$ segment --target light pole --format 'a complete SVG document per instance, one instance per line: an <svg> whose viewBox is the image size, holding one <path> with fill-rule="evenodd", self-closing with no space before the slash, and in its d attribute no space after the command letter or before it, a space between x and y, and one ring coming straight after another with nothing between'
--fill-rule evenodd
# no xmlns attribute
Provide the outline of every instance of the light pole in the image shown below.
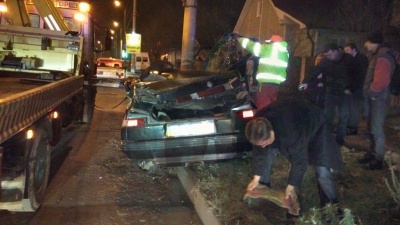
<svg viewBox="0 0 400 225"><path fill-rule="evenodd" d="M100 57L104 56L103 55L103 46L101 41L99 40L98 39L97 43L100 47Z"/></svg>
<svg viewBox="0 0 400 225"><path fill-rule="evenodd" d="M119 44L118 46L118 36L114 30L112 29L110 29L112 42L112 57L114 58L118 58L119 54L118 56L119 49L118 51Z"/></svg>
<svg viewBox="0 0 400 225"><path fill-rule="evenodd" d="M117 37L118 45L118 49L117 53L118 57L116 58L122 58L122 54L123 44L124 40L123 42L123 37L122 28L120 26L119 22L115 21L114 20L113 24L116 29L118 29L118 34L116 35Z"/></svg>
<svg viewBox="0 0 400 225"><path fill-rule="evenodd" d="M126 7L124 7L123 18L122 25L119 29L120 41L120 46L119 57L124 58L122 55L126 41L125 42L126 26ZM118 8L120 8L122 4L121 3L119 0L115 0L114 3L114 5Z"/></svg>
<svg viewBox="0 0 400 225"><path fill-rule="evenodd" d="M121 53L123 49L124 49L126 54L127 47L127 42L126 38L127 34L127 12L126 12L128 7L126 5L124 8L123 18L122 35L123 36L122 41L122 48ZM136 9L137 3L136 5L136 0L132 0L133 5L132 6L132 35L134 35L136 31ZM114 5L117 7L121 7L122 5L121 1L119 0L114 0ZM135 54L134 53L130 53L131 55L130 61L132 62L134 60L135 56ZM132 63L128 63L127 67L128 67L132 66L130 64ZM124 60L126 59L125 55L124 57L123 55Z"/></svg>

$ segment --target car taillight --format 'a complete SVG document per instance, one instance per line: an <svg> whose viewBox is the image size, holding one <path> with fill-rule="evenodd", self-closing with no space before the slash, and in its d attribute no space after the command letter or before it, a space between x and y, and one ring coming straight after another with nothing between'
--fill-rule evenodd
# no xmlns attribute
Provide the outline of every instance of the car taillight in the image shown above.
<svg viewBox="0 0 400 225"><path fill-rule="evenodd" d="M246 111L242 111L242 117L245 118L250 118L254 117L254 113L253 110L244 110Z"/></svg>
<svg viewBox="0 0 400 225"><path fill-rule="evenodd" d="M237 111L236 113L236 117L239 118L246 119L255 117L254 116L254 111L252 109L248 109L248 110Z"/></svg>
<svg viewBox="0 0 400 225"><path fill-rule="evenodd" d="M135 118L133 119L126 119L124 120L126 128L127 127L137 127L146 125L146 121L145 118Z"/></svg>

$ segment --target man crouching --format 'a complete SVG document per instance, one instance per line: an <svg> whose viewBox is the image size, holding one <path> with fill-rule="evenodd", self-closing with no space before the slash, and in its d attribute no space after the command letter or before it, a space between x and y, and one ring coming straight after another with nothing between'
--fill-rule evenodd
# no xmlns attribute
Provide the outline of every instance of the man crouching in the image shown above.
<svg viewBox="0 0 400 225"><path fill-rule="evenodd" d="M297 201L296 187L300 186L308 165L312 165L315 168L320 199L320 206L323 207L331 202L333 204L338 203L338 195L333 175L330 170L341 171L343 165L341 153L334 136L330 131L325 122L325 118L323 112L317 107L305 101L299 100L280 100L257 112L256 119L250 120L245 129L245 134L249 141L253 146L252 155L253 165L255 174L253 180L247 185L247 192L255 189L260 183L269 186L273 163L275 156L278 151L286 157L291 164L285 198L290 199L292 203ZM289 218L296 217L288 212L286 215Z"/></svg>

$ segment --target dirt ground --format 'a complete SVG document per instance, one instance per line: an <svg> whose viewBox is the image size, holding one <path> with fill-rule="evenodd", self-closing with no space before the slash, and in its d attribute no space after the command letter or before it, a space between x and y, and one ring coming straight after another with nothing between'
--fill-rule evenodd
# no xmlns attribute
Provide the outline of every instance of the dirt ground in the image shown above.
<svg viewBox="0 0 400 225"><path fill-rule="evenodd" d="M66 154L59 163L53 159L52 164L62 164L51 180L46 193L44 204L34 213L16 213L5 211L0 211L0 225L116 225L198 225L202 224L190 200L176 175L167 169L153 173L141 169L131 162L120 149L120 129L126 103L114 107L126 97L123 89L99 88L96 100L96 110L91 124L78 124L67 128L73 138L65 144L64 149L68 151L61 154Z"/></svg>
<svg viewBox="0 0 400 225"><path fill-rule="evenodd" d="M199 164L192 167L198 176L200 190L206 197L211 208L223 224L232 225L249 224L285 224L283 220L286 210L279 207L265 200L254 200L249 203L243 203L243 196L248 183L252 178L250 158L243 159L214 164ZM341 148L345 165L344 173L335 175L340 196L340 208L349 209L354 218L355 224L368 225L389 225L400 224L400 217L395 216L388 212L388 207L396 205L383 179L385 178L391 183L391 173L388 168L376 171L367 170L356 161L368 150L369 143L365 131L365 124L361 124L359 135L346 137L346 147ZM312 212L319 204L319 200L313 168L309 168L303 181L303 185L299 190L299 199L301 207L300 215L305 219L316 214ZM386 121L387 148L400 152L400 114L397 113L388 117ZM281 155L274 164L274 173L272 179L272 188L282 190L286 189L289 164ZM400 179L400 173L396 171L395 175ZM299 224L313 224L303 222Z"/></svg>

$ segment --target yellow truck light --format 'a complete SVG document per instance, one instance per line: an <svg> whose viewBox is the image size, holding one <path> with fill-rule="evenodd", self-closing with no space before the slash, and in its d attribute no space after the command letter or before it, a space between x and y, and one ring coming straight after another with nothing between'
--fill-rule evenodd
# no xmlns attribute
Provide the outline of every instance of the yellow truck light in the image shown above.
<svg viewBox="0 0 400 225"><path fill-rule="evenodd" d="M51 115L52 120L53 119L57 119L59 116L58 112L56 111L54 111Z"/></svg>
<svg viewBox="0 0 400 225"><path fill-rule="evenodd" d="M75 14L74 15L74 19L78 21L82 21L81 22L86 20L86 16L82 13L77 13Z"/></svg>
<svg viewBox="0 0 400 225"><path fill-rule="evenodd" d="M34 131L32 129L28 129L30 130L27 130L26 135L26 139L29 140L33 138L34 136Z"/></svg>
<svg viewBox="0 0 400 225"><path fill-rule="evenodd" d="M3 4L0 4L0 13L4 13L7 12L7 6Z"/></svg>
<svg viewBox="0 0 400 225"><path fill-rule="evenodd" d="M90 5L88 3L84 2L80 2L79 5L79 11L84 12L89 12L90 10Z"/></svg>

